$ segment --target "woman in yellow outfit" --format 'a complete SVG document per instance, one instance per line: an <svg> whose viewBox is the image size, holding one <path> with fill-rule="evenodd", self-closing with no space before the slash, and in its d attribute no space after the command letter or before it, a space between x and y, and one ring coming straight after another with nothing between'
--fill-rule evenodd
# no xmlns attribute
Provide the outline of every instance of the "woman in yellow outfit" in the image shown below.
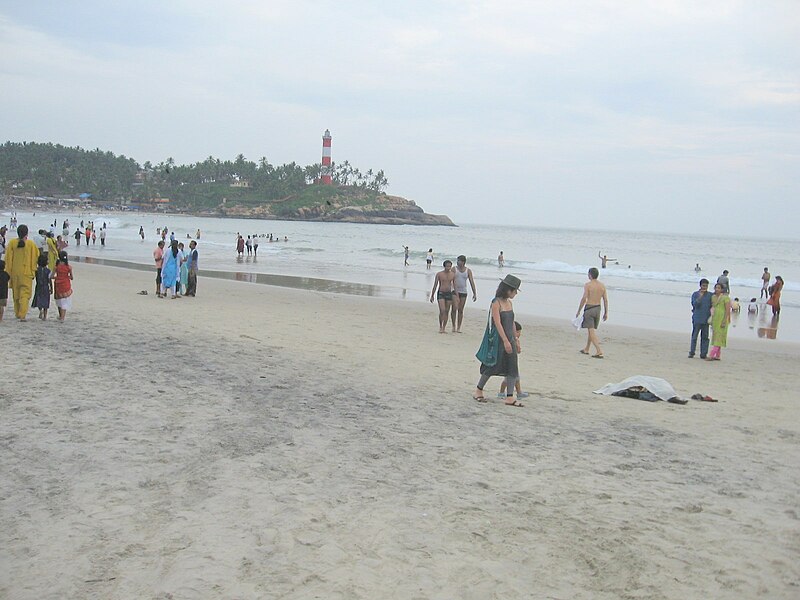
<svg viewBox="0 0 800 600"><path fill-rule="evenodd" d="M17 227L18 238L10 241L7 245L5 259L6 264L5 270L10 276L9 283L13 293L14 310L17 318L25 321L31 299L32 291L32 281L36 273L39 251L35 243L27 239L28 233L28 227L24 224Z"/></svg>
<svg viewBox="0 0 800 600"><path fill-rule="evenodd" d="M48 253L48 268L50 269L51 273L55 271L55 266L58 256L59 251L57 247L56 241L52 233L48 233L46 238Z"/></svg>

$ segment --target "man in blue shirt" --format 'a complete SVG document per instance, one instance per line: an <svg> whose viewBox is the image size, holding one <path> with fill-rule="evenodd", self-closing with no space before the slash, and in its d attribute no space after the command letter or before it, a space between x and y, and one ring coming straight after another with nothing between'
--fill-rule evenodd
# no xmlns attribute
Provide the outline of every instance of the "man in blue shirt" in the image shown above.
<svg viewBox="0 0 800 600"><path fill-rule="evenodd" d="M709 281L704 278L699 281L699 290L693 293L691 298L692 312L692 323L693 327L692 331L690 347L688 357L692 359L695 355L698 334L700 334L701 341L700 358L706 358L709 346L709 322L711 315L711 306L712 294L708 291Z"/></svg>

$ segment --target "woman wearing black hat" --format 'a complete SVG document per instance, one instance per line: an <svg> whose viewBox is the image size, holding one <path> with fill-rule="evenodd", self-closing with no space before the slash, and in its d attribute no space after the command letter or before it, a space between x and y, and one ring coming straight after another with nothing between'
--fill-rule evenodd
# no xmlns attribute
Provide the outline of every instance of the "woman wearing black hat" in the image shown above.
<svg viewBox="0 0 800 600"><path fill-rule="evenodd" d="M481 376L472 398L480 402L486 402L484 394L484 387L489 378L494 375L505 376L506 380L506 394L505 405L523 407L522 403L514 399L514 391L516 382L519 377L518 362L518 354L519 350L515 335L515 321L512 300L517 295L521 282L519 278L509 274L500 282L491 305L491 319L497 331L501 347L496 364L492 365L481 364L480 370Z"/></svg>

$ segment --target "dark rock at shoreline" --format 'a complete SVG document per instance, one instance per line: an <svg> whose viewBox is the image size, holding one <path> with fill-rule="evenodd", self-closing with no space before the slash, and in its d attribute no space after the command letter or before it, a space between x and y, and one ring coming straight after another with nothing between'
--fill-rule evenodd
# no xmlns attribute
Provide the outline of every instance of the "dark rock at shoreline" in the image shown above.
<svg viewBox="0 0 800 600"><path fill-rule="evenodd" d="M270 205L248 208L238 206L222 209L220 211L224 216L322 222L338 222L401 225L446 226L456 226L448 216L428 214L414 202L397 196L381 195L377 200L360 205L352 204L353 197L344 196L311 206L305 206L289 211L274 212L274 207ZM284 201L291 201L291 196Z"/></svg>

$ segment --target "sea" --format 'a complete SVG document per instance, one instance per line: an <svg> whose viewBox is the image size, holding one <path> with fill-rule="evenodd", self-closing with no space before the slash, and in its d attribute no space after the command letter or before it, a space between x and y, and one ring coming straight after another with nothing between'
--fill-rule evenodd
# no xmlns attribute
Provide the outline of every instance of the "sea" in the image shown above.
<svg viewBox="0 0 800 600"><path fill-rule="evenodd" d="M799 240L749 238L713 234L701 235L549 228L511 225L460 224L456 227L405 226L238 219L125 212L90 213L16 212L17 222L27 224L32 232L55 225L58 235L66 218L73 234L81 222L93 221L97 229L107 225L107 245L76 246L71 236L68 250L73 260L134 269L152 269L152 252L158 240L157 229L166 227L186 244L199 232L200 278L212 276L236 279L246 284L263 285L267 310L270 286L296 287L336 293L392 298L409 302L428 303L435 276L444 261L465 254L476 283L478 299L467 306L486 311L499 281L509 272L522 280L521 290L514 302L517 317L538 316L563 320L566 329L575 315L590 266L600 267L599 253L610 257L600 276L609 290L609 322L634 328L689 333L691 329L690 297L702 276L714 283L725 268L730 272L731 297L738 297L743 311L734 315L729 339L745 338L800 343L800 244ZM770 307L759 301L757 314L748 314L747 306L751 298L759 298L764 267L785 280L780 319L773 318ZM236 235L255 236L259 242L257 257L236 258ZM431 248L435 258L432 270L426 269L426 256ZM404 245L410 248L410 266L404 266ZM437 326L436 308L431 307L431 327ZM12 211L4 210L1 222L8 223ZM500 251L505 255L504 267L497 265ZM145 241L139 237L139 226L145 229Z"/></svg>

